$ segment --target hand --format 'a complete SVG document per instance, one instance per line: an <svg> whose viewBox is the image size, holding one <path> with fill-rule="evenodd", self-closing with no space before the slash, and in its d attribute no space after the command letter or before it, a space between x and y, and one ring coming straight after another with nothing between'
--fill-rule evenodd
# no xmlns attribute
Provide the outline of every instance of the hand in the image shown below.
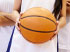
<svg viewBox="0 0 70 52"><path fill-rule="evenodd" d="M58 34L59 30L59 21L57 21L57 22L56 26L57 24L57 29L54 33L55 35Z"/></svg>
<svg viewBox="0 0 70 52"><path fill-rule="evenodd" d="M20 13L20 17L17 19L17 21L15 25L18 30L20 31L19 25L20 23L19 18L21 18L21 17L23 14L24 13Z"/></svg>
<svg viewBox="0 0 70 52"><path fill-rule="evenodd" d="M19 25L20 23L20 21L18 20L15 25L18 30L20 31Z"/></svg>
<svg viewBox="0 0 70 52"><path fill-rule="evenodd" d="M20 16L17 20L16 25L15 23L16 28L20 31L19 25L20 23L19 18L21 18L21 14Z"/></svg>
<svg viewBox="0 0 70 52"><path fill-rule="evenodd" d="M59 31L59 21L57 21L56 24L57 28L55 32L53 33L55 34L51 37L50 41L51 40L55 37L56 33L57 35Z"/></svg>

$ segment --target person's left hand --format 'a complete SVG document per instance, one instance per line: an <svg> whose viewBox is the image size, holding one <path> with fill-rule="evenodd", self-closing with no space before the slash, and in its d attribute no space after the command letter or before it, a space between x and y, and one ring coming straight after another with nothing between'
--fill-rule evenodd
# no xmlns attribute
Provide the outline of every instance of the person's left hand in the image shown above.
<svg viewBox="0 0 70 52"><path fill-rule="evenodd" d="M56 34L57 35L59 31L59 21L57 21L56 24L57 28L55 32L54 33L54 34L51 38L50 40L54 38Z"/></svg>
<svg viewBox="0 0 70 52"><path fill-rule="evenodd" d="M24 13L21 13L19 18L17 20L15 25L18 31L20 32L20 28L19 27L20 21L19 20L23 14Z"/></svg>
<svg viewBox="0 0 70 52"><path fill-rule="evenodd" d="M57 22L56 26L57 24L57 29L54 33L55 35L58 34L59 30L59 21L57 21Z"/></svg>

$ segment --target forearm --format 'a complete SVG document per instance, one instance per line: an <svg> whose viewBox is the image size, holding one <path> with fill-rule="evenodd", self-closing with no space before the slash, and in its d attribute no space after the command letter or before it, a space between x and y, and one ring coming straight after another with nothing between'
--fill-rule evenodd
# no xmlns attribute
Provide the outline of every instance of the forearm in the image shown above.
<svg viewBox="0 0 70 52"><path fill-rule="evenodd" d="M13 19L14 22L15 20L15 22L19 19L20 15L18 11L17 10L13 10L12 14L11 15Z"/></svg>
<svg viewBox="0 0 70 52"><path fill-rule="evenodd" d="M61 17L61 19L59 21L59 29L63 28L66 24L66 20L65 17Z"/></svg>
<svg viewBox="0 0 70 52"><path fill-rule="evenodd" d="M16 22L17 18L21 17L20 16L20 14L18 13L19 12L15 10L11 13L0 12L0 15L5 16L7 17L5 18L7 18L15 22Z"/></svg>
<svg viewBox="0 0 70 52"><path fill-rule="evenodd" d="M17 20L20 16L21 15L17 12L19 11L13 10L13 12L11 13L0 12L0 17L1 15L0 20L0 26L3 26L14 25Z"/></svg>
<svg viewBox="0 0 70 52"><path fill-rule="evenodd" d="M1 16L5 16L5 18L7 18L13 21L14 21L11 13L1 12L0 13Z"/></svg>
<svg viewBox="0 0 70 52"><path fill-rule="evenodd" d="M59 26L60 29L65 26L66 22L66 0L62 0L62 8L60 12L60 15Z"/></svg>
<svg viewBox="0 0 70 52"><path fill-rule="evenodd" d="M15 22L19 19L20 15L20 13L19 15L20 11L22 0L17 0L19 1L15 0L14 1L14 6L12 14L13 19ZM17 5L17 3L18 3L18 4Z"/></svg>
<svg viewBox="0 0 70 52"><path fill-rule="evenodd" d="M15 24L15 22L4 16L0 15L0 26L11 26Z"/></svg>

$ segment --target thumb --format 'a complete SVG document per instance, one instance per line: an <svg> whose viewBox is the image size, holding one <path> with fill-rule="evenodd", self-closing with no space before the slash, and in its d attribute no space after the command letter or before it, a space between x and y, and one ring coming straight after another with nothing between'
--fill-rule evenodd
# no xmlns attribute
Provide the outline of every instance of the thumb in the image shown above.
<svg viewBox="0 0 70 52"><path fill-rule="evenodd" d="M59 22L58 20L56 23L57 27L59 23Z"/></svg>

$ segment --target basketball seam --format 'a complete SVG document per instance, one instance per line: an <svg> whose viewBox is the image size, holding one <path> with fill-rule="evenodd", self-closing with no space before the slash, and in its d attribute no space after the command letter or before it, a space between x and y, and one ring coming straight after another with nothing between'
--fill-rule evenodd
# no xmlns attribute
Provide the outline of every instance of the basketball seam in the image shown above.
<svg viewBox="0 0 70 52"><path fill-rule="evenodd" d="M33 30L29 28L22 26L24 25L19 24L20 26L28 30L36 32L44 33L48 33L56 31L57 27L55 30L49 31L41 31ZM26 16L22 18L19 19L23 19L29 17L39 17L48 19L54 23L56 26L56 23L52 20L47 17L35 15L29 15L31 16Z"/></svg>
<svg viewBox="0 0 70 52"><path fill-rule="evenodd" d="M35 15L31 15L29 16L25 16L22 18L19 19L23 19L29 17L39 17L48 19L56 24L55 25L57 24L52 20L50 18L43 16Z"/></svg>

